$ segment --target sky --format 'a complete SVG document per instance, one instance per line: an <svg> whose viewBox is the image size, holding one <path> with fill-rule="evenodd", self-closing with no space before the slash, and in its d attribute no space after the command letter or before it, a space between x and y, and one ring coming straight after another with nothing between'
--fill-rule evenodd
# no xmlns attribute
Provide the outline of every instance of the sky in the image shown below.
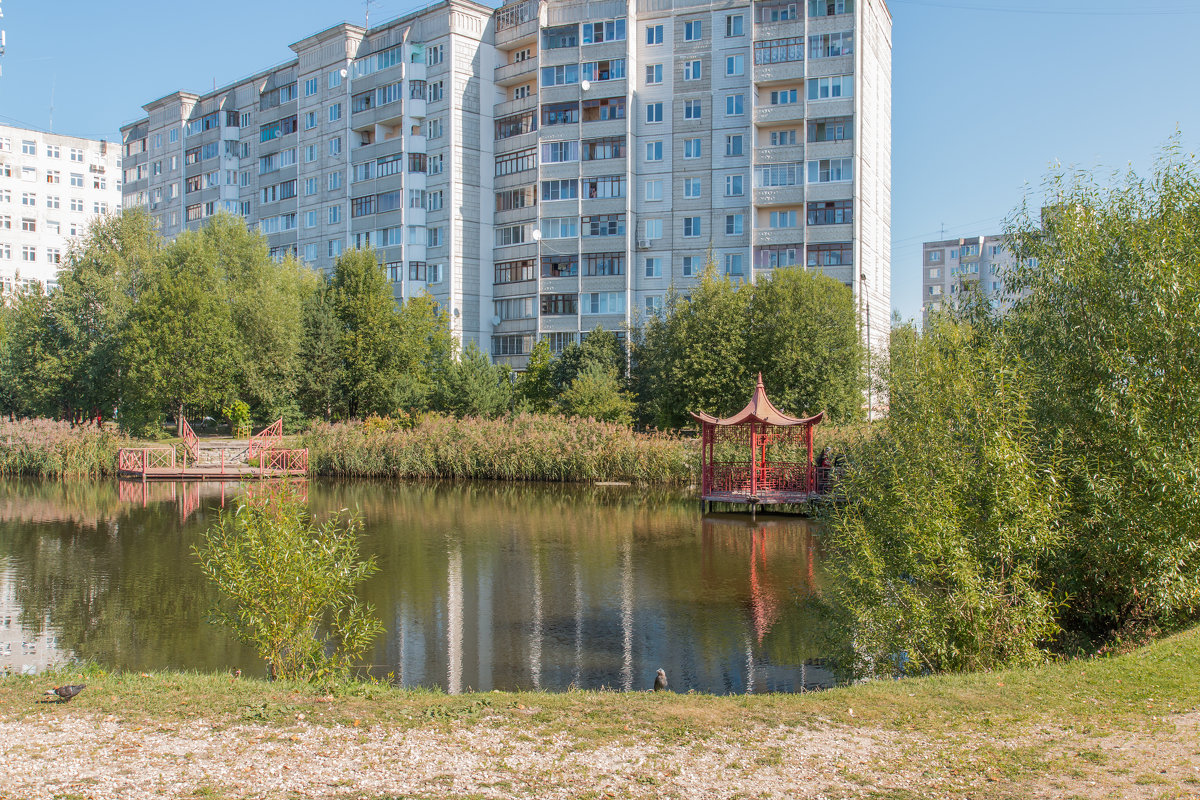
<svg viewBox="0 0 1200 800"><path fill-rule="evenodd" d="M1200 140L1200 104L1193 86L1200 73L1200 0L888 0L893 17L892 308L903 319L920 318L920 258L922 241L1001 232L1004 220L1027 196L1037 204L1043 179L1057 165L1091 171L1105 177L1130 167L1145 173L1178 129L1187 152ZM207 91L290 59L289 44L347 19L362 24L365 8L362 0L206 0L202 3L166 3L156 0L99 3L94 0L0 0L8 50L0 60L0 122L116 141L122 124L140 118L143 104L178 90ZM374 23L399 16L425 5L408 0L377 0L369 10Z"/></svg>

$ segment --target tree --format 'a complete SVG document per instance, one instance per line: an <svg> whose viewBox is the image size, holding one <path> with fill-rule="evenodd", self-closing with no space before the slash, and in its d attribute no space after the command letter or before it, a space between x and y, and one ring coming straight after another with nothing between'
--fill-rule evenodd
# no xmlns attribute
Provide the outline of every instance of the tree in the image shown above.
<svg viewBox="0 0 1200 800"><path fill-rule="evenodd" d="M185 232L163 251L159 262L142 280L137 302L131 309L121 355L128 367L124 396L122 425L127 428L144 427L159 420L164 409L169 409L176 417L177 435L181 435L186 405L217 412L234 394L237 341L226 290L213 247L202 233Z"/></svg>
<svg viewBox="0 0 1200 800"><path fill-rule="evenodd" d="M552 377L552 369L553 357L548 340L540 338L531 349L525 371L518 376L515 392L518 399L524 403L530 412L547 414L554 408L554 401L557 394Z"/></svg>
<svg viewBox="0 0 1200 800"><path fill-rule="evenodd" d="M492 364L488 355L481 350L475 341L471 341L463 350L459 359L448 366L439 387L439 408L459 416L495 417L509 409L512 401L512 389L511 372L508 366Z"/></svg>
<svg viewBox="0 0 1200 800"><path fill-rule="evenodd" d="M254 647L267 663L272 678L327 683L344 677L383 629L370 605L359 602L355 589L378 569L373 557L361 558L359 547L362 519L339 511L320 526L313 523L304 503L286 491L267 502L239 504L236 511L222 513L217 523L206 532L203 543L193 551L203 571L223 597L213 611L214 619L230 628L242 642Z"/></svg>
<svg viewBox="0 0 1200 800"><path fill-rule="evenodd" d="M302 412L309 416L320 416L327 420L332 418L336 409L340 410L341 399L338 390L342 377L343 364L340 347L340 333L332 286L323 276L315 284L303 301L303 334L300 350L300 360L304 367L298 378L298 399Z"/></svg>
<svg viewBox="0 0 1200 800"><path fill-rule="evenodd" d="M761 372L776 404L797 414L809 414L825 410L833 421L847 421L861 418L865 385L863 353L854 298L849 288L833 278L798 267L776 269L769 277L764 276L753 288L749 305L750 322L747 333L746 360L751 370Z"/></svg>
<svg viewBox="0 0 1200 800"><path fill-rule="evenodd" d="M64 389L71 373L62 356L61 335L56 327L50 299L39 282L30 287L23 288L17 292L7 315L8 325L5 337L5 377L13 381L7 391L11 393L10 408L18 416L54 416L63 410Z"/></svg>
<svg viewBox="0 0 1200 800"><path fill-rule="evenodd" d="M373 413L388 414L394 409L394 395L400 373L401 329L393 296L374 252L356 249L345 253L337 259L332 280L334 309L338 322L342 368L337 389L348 414L352 417Z"/></svg>
<svg viewBox="0 0 1200 800"><path fill-rule="evenodd" d="M393 396L392 407L410 411L427 410L437 401L437 390L454 360L457 344L450 330L449 316L427 291L407 300L400 309L396 347L400 378Z"/></svg>
<svg viewBox="0 0 1200 800"><path fill-rule="evenodd" d="M559 406L563 413L571 416L586 417L626 425L632 424L634 403L629 393L623 390L615 370L604 366L597 361L590 361L578 373L559 398Z"/></svg>

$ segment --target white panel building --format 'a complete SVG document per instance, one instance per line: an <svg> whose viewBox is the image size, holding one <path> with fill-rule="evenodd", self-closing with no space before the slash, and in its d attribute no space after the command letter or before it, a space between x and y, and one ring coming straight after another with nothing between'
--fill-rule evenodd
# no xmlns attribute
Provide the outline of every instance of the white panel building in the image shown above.
<svg viewBox="0 0 1200 800"><path fill-rule="evenodd" d="M558 350L598 325L620 332L640 314L659 309L672 284L685 293L712 254L720 270L738 281L758 280L779 266L800 265L831 275L854 290L868 343L884 349L890 322L890 121L891 17L883 0L518 0L494 9L466 0L448 0L370 29L344 23L292 45L297 58L206 95L176 93L145 105L146 117L123 128L126 203L147 206L168 236L223 210L241 215L265 233L275 256L291 253L323 270L347 247L375 247L400 299L427 290L450 312L455 332L519 369L539 337Z"/></svg>
<svg viewBox="0 0 1200 800"><path fill-rule="evenodd" d="M107 142L0 125L0 295L8 294L23 285L36 281L51 289L57 285L57 273L71 241L85 232L88 222L96 216L120 210L122 200L120 148Z"/></svg>

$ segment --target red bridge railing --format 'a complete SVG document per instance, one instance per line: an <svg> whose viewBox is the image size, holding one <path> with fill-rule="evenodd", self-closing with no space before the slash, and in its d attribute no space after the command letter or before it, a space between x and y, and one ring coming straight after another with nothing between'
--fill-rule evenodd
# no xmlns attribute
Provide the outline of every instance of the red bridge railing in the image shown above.
<svg viewBox="0 0 1200 800"><path fill-rule="evenodd" d="M184 416L181 420L182 436L186 450L191 455L193 462L199 461L199 439Z"/></svg>
<svg viewBox="0 0 1200 800"><path fill-rule="evenodd" d="M282 443L283 429L283 420L281 418L250 438L249 445L248 457L253 458L263 452L277 447Z"/></svg>
<svg viewBox="0 0 1200 800"><path fill-rule="evenodd" d="M260 465L260 473L265 474L284 472L293 474L300 473L307 473L309 465L309 452L307 448L301 449L272 449L264 451L261 456Z"/></svg>

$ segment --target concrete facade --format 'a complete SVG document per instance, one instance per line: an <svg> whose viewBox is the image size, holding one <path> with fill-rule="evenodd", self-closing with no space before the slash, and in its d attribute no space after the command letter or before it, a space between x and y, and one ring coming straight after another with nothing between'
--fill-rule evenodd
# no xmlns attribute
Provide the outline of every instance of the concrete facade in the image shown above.
<svg viewBox="0 0 1200 800"><path fill-rule="evenodd" d="M0 125L0 297L37 281L52 290L57 284L57 275L71 242L84 234L88 223L96 216L120 210L122 200L120 147L107 142Z"/></svg>
<svg viewBox="0 0 1200 800"><path fill-rule="evenodd" d="M539 337L557 351L598 325L616 331L661 306L671 285L686 293L712 252L719 269L737 280L754 281L782 265L801 264L833 276L853 289L871 348L885 349L890 321L890 105L891 19L884 0L591 0L519 0L494 9L464 0L449 0L369 30L344 23L291 46L298 58L206 95L176 93L144 106L148 116L123 128L127 204L147 206L168 237L224 209L263 229L276 257L291 252L315 268L328 269L344 247L375 247L400 299L427 290L451 313L455 332L520 370Z"/></svg>
<svg viewBox="0 0 1200 800"><path fill-rule="evenodd" d="M928 320L930 314L952 307L963 293L978 291L987 295L1002 308L1012 300L1004 291L1004 273L1014 263L1003 235L982 235L923 243L922 266L922 307L924 319Z"/></svg>

